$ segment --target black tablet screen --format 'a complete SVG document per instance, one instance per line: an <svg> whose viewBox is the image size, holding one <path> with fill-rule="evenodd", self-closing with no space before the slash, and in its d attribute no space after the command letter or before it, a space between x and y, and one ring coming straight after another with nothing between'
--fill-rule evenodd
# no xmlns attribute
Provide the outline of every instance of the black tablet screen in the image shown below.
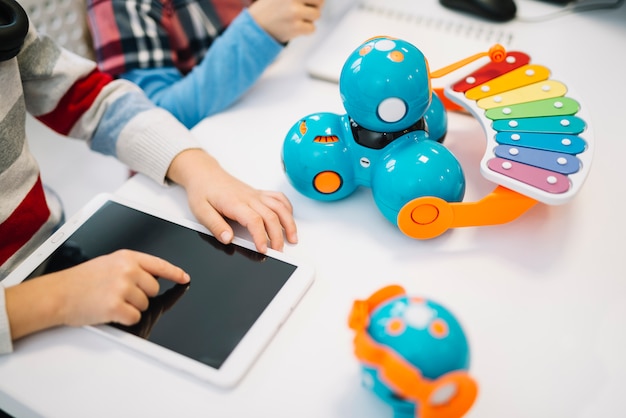
<svg viewBox="0 0 626 418"><path fill-rule="evenodd" d="M151 299L149 309L143 313L139 324L129 327L112 325L215 368L219 368L266 307L296 269L296 266L236 245L223 245L213 237L128 207L109 201L72 234L31 277L53 272L120 249L130 249L158 256L180 267L191 275L190 285L176 285L166 279L159 279L161 289L158 296Z"/></svg>

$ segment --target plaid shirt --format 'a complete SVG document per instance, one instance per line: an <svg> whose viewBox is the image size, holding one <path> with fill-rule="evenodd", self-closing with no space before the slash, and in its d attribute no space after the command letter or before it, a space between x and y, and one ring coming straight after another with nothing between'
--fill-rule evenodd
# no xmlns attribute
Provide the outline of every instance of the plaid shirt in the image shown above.
<svg viewBox="0 0 626 418"><path fill-rule="evenodd" d="M135 69L175 67L185 75L192 70L202 59L216 37L220 35L226 27L243 8L249 5L249 0L87 0L88 13L97 60L102 71L117 76Z"/></svg>

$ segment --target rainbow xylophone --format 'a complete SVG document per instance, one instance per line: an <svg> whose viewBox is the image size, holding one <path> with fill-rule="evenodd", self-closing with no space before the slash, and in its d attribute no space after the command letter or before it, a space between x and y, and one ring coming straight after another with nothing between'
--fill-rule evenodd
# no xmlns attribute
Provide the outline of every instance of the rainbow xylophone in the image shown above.
<svg viewBox="0 0 626 418"><path fill-rule="evenodd" d="M567 202L578 192L590 168L593 143L589 127L579 115L580 103L567 95L568 90L564 83L549 79L550 71L547 67L530 63L530 56L520 52L509 52L503 62L491 62L453 85L446 92L447 97L469 110L481 122L487 136L487 151L481 163L482 173L487 179L534 198L545 203L554 205Z"/></svg>
<svg viewBox="0 0 626 418"><path fill-rule="evenodd" d="M400 229L407 235L417 238L432 238L453 227L488 225L508 222L516 218L538 202L553 205L565 204L579 191L590 169L593 152L593 132L584 118L580 102L573 98L563 82L550 79L551 71L543 65L531 63L530 56L522 52L510 51L503 60L490 62L444 89L446 98L474 115L485 131L487 143L485 154L481 162L481 175L498 185L493 192L478 202L447 203L432 197L417 198L403 208L399 216L405 222L399 222Z"/></svg>

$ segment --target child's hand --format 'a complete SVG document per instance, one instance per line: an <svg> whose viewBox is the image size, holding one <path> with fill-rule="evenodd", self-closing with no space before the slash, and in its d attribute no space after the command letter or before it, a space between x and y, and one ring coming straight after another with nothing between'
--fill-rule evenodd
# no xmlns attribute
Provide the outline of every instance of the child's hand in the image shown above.
<svg viewBox="0 0 626 418"><path fill-rule="evenodd" d="M188 283L190 278L183 270L160 258L143 253L127 250L121 250L110 254L92 259L74 267L24 282L6 289L6 305L11 327L11 333L14 340L40 330L60 325L80 326L115 322L125 325L137 324L141 317L141 312L147 310L149 303L148 298L158 294L159 284L155 277L165 278L180 284Z"/></svg>
<svg viewBox="0 0 626 418"><path fill-rule="evenodd" d="M147 310L149 303L148 298L156 296L159 291L159 284L155 277L167 279L180 284L188 283L191 278L181 269L160 258L148 254L127 250L120 250L108 255L99 257L73 267L62 272L66 294L64 324L74 326L112 322L128 325L136 324L141 319L141 312Z"/></svg>
<svg viewBox="0 0 626 418"><path fill-rule="evenodd" d="M237 222L248 229L258 251L263 253L267 251L269 239L271 248L279 251L283 249L285 235L290 243L297 243L297 233L291 204L283 193L257 190L237 179L225 171L212 156L199 149L185 150L175 158L168 171L168 178L184 187L187 193L190 209L199 221L210 230L213 235L223 243L230 243L233 238L233 230L223 217L226 217Z"/></svg>
<svg viewBox="0 0 626 418"><path fill-rule="evenodd" d="M300 35L306 35L311 33L315 30L315 26L314 22L319 19L324 0L256 0L249 8L249 12L258 25L273 37L280 43L285 43Z"/></svg>

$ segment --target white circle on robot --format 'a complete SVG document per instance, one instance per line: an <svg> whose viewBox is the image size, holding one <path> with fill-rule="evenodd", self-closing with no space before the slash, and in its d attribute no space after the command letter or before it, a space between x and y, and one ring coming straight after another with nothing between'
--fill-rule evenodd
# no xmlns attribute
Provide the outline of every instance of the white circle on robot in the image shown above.
<svg viewBox="0 0 626 418"><path fill-rule="evenodd" d="M377 40L375 44L375 48L380 51L389 51L395 48L396 46L396 42L390 39L379 39L381 40Z"/></svg>
<svg viewBox="0 0 626 418"><path fill-rule="evenodd" d="M395 97L394 97L384 99L379 105L378 108L378 114L381 119L386 122L391 123L396 122L402 119L406 114L406 106L403 100Z"/></svg>

